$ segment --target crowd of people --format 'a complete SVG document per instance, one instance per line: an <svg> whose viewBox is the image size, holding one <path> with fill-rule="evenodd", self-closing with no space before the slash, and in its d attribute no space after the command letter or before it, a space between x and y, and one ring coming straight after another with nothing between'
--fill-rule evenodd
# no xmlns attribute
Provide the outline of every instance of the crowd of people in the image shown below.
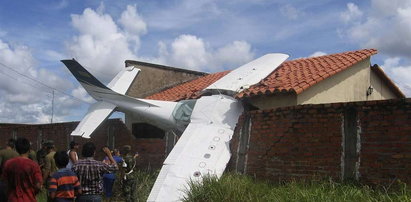
<svg viewBox="0 0 411 202"><path fill-rule="evenodd" d="M88 202L110 201L114 195L113 188L115 184L121 186L121 192L125 201L135 201L136 193L134 190L137 182L133 173L135 169L138 154L132 155L131 146L127 145L123 146L121 150L115 149L112 151L107 147L101 148L105 155L104 160L99 161L94 158L97 150L94 143L88 142L82 145L81 154L82 158L77 157L81 145L73 141L70 144L70 149L67 151L58 151L52 141L45 142L40 150L36 152L30 148L32 144L25 138L17 138L16 140L9 139L4 149L0 150L0 201L21 202L25 202L36 201L36 195L43 189L47 189L47 201L66 202L71 201ZM120 180L116 180L116 176L120 176Z"/></svg>

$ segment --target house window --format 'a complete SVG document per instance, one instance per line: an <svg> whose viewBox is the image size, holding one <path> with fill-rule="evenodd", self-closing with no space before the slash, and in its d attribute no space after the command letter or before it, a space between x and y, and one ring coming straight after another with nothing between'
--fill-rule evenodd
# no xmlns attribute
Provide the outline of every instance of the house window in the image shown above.
<svg viewBox="0 0 411 202"><path fill-rule="evenodd" d="M137 138L154 138L163 139L165 135L165 131L157 127L150 124L144 123L134 123L132 126L132 134Z"/></svg>

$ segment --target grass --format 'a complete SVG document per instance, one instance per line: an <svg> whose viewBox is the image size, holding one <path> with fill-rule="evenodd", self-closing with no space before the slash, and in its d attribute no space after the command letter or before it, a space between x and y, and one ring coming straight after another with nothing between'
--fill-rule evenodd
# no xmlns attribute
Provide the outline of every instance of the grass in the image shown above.
<svg viewBox="0 0 411 202"><path fill-rule="evenodd" d="M390 201L411 201L411 189L404 184L399 182L397 186L393 186L389 189L375 189L368 186L349 183L340 183L329 180L320 180L301 182L291 182L276 184L267 183L255 180L251 177L232 173L225 173L219 180L214 177L205 178L202 185L191 182L189 191L184 201L189 202L195 202L200 201L205 202L222 201L227 202L258 201L284 201L321 202L334 201L338 202L347 201L365 201L369 202ZM138 171L134 173L138 181L135 191L137 194L137 201L146 201L157 176L158 172L148 172ZM114 197L115 201L124 201L121 196L121 184L115 184ZM46 201L45 191L37 196L39 202Z"/></svg>
<svg viewBox="0 0 411 202"><path fill-rule="evenodd" d="M220 180L214 177L205 178L202 185L195 183L190 183L191 191L187 193L187 197L183 200L187 202L196 201L226 201L224 202L237 201L302 201L306 202L329 201L411 201L411 190L404 184L400 183L396 190L390 190L388 191L372 189L371 187L347 183L338 183L330 180L303 182L291 182L280 184L272 184L256 181L250 177L236 174L224 174Z"/></svg>

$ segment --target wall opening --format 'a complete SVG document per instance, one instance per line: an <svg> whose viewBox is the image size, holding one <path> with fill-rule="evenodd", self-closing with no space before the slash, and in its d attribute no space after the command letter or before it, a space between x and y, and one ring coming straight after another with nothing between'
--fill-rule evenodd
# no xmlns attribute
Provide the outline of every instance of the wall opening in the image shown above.
<svg viewBox="0 0 411 202"><path fill-rule="evenodd" d="M357 112L355 108L349 108L344 111L344 117L343 132L344 130L343 139L343 165L342 176L343 180L358 180L358 166L359 158L358 141L359 140L358 135L359 131L357 125Z"/></svg>
<svg viewBox="0 0 411 202"><path fill-rule="evenodd" d="M146 138L163 139L165 135L165 131L157 127L147 123L133 123L132 126L132 134L137 138Z"/></svg>

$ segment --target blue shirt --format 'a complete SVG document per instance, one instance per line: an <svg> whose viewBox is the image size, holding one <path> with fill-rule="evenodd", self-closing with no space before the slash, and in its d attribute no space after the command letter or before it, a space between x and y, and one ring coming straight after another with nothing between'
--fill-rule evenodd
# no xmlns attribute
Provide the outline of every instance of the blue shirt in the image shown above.
<svg viewBox="0 0 411 202"><path fill-rule="evenodd" d="M103 178L110 179L115 179L115 172L111 173L107 173L103 175ZM122 157L118 156L113 156L113 158L116 162L117 164L121 164L123 161ZM106 156L104 160L108 160L108 159Z"/></svg>

